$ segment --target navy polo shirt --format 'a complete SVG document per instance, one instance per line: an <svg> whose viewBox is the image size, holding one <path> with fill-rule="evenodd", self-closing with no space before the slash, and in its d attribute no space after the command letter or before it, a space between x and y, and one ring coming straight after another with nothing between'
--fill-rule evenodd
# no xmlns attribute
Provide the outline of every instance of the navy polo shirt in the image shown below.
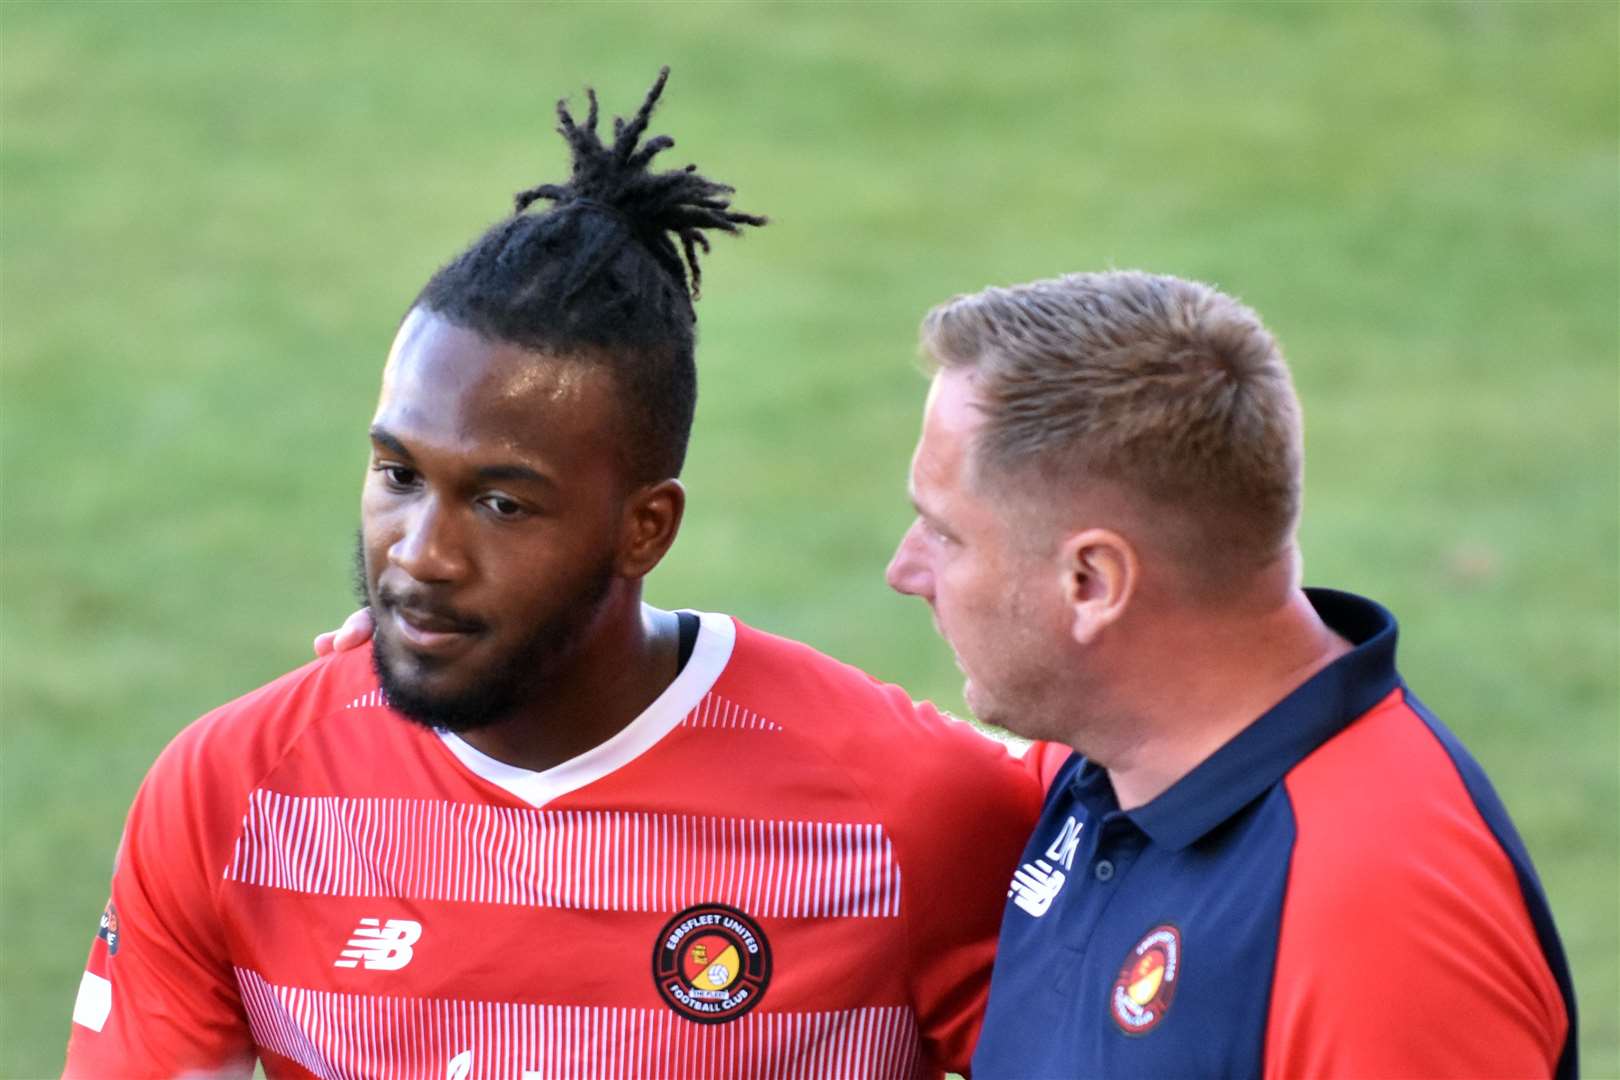
<svg viewBox="0 0 1620 1080"><path fill-rule="evenodd" d="M1452 735L1407 691L1395 668L1396 621L1384 608L1348 593L1307 590L1321 617L1353 646L1149 804L1122 812L1105 771L1076 754L1054 778L1040 822L1010 886L983 1032L973 1062L974 1077L1123 1077L1307 1075L1575 1075L1575 1006L1563 952L1528 855L1482 771Z"/></svg>

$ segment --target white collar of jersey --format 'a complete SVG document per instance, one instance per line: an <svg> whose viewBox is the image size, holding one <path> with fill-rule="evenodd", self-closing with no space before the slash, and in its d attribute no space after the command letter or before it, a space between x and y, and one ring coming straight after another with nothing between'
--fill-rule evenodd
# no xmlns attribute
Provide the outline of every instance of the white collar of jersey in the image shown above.
<svg viewBox="0 0 1620 1080"><path fill-rule="evenodd" d="M585 786L625 766L651 748L697 706L726 667L735 643L735 625L728 615L694 611L701 621L691 656L679 674L639 716L607 741L576 757L540 772L512 766L482 753L455 734L442 730L437 732L447 748L472 772L537 808Z"/></svg>

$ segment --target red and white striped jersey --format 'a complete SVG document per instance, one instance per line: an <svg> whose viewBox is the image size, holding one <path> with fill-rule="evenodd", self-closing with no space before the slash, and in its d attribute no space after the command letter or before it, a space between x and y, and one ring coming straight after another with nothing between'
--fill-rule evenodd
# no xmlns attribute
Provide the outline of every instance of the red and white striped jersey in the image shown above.
<svg viewBox="0 0 1620 1080"><path fill-rule="evenodd" d="M1042 801L1038 777L992 740L805 646L705 613L691 659L658 700L616 736L580 757L538 774L492 760L452 734L423 730L388 711L365 649L316 661L206 716L180 734L154 765L130 812L107 906L76 1004L66 1072L73 1076L189 1075L247 1070L256 1056L271 1077L831 1077L908 1077L966 1070L981 1018L1005 884Z"/></svg>

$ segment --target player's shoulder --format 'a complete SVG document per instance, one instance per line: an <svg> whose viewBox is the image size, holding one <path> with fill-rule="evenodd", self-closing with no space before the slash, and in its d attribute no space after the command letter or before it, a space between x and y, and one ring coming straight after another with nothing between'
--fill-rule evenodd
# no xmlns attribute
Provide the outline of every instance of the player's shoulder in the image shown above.
<svg viewBox="0 0 1620 1080"><path fill-rule="evenodd" d="M930 903L953 896L969 907L987 898L991 927L1000 910L1000 893L976 889L964 900L956 892L964 881L1004 881L1039 813L1042 797L1040 778L1001 741L890 684L807 645L737 624L735 650L714 691L771 722L771 738L785 740L774 759L799 773L793 787L819 792L825 809L835 805L881 824L907 868L907 890Z"/></svg>
<svg viewBox="0 0 1620 1080"><path fill-rule="evenodd" d="M955 739L1004 752L1003 745L968 724L948 716L931 704L914 700L904 688L881 679L802 642L763 631L734 619L737 635L732 661L717 688L772 707L783 716L804 716L812 729L830 733L848 729L869 740ZM877 715L893 722L880 725L871 723Z"/></svg>
<svg viewBox="0 0 1620 1080"><path fill-rule="evenodd" d="M885 784L895 789L958 790L1013 776L1017 785L1027 783L1030 775L1007 744L924 701L914 700L906 690L798 641L765 632L736 621L736 641L732 659L714 689L814 744L852 771L881 774Z"/></svg>
<svg viewBox="0 0 1620 1080"><path fill-rule="evenodd" d="M188 725L171 741L153 766L152 777L159 779L240 774L248 784L265 773L314 722L378 693L369 658L369 647L316 659L208 712Z"/></svg>

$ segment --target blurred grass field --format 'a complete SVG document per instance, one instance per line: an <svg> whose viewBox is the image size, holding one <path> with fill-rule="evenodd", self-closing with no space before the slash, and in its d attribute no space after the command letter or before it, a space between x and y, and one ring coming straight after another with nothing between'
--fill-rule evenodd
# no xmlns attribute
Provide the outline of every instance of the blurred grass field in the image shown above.
<svg viewBox="0 0 1620 1080"><path fill-rule="evenodd" d="M1617 429L1620 19L1615 4L750 6L718 3L521 6L6 4L0 7L0 822L0 1076L54 1074L125 810L145 767L180 725L308 658L308 639L351 607L348 562L375 383L397 317L430 271L506 208L509 193L564 169L550 106L590 81L614 111L632 107L662 62L675 70L656 128L677 135L670 164L696 161L774 223L742 241L717 241L700 306L702 386L684 537L650 588L655 602L736 612L960 708L958 678L921 605L887 594L880 571L908 516L902 483L924 388L911 363L918 317L952 293L1076 269L1137 266L1212 280L1256 305L1290 353L1308 416L1307 580L1373 594L1402 617L1405 676L1486 764L1538 863L1576 973L1587 1076L1620 1077L1620 761L1616 712L1620 622L1620 433Z"/></svg>

